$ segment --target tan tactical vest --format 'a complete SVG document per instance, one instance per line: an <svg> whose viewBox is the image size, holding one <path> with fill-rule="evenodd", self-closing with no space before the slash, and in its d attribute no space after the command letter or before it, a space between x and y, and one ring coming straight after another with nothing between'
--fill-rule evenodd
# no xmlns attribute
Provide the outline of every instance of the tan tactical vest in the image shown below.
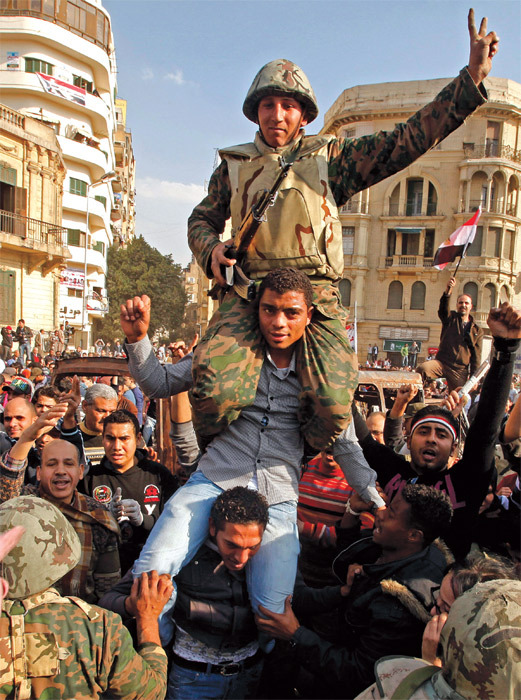
<svg viewBox="0 0 521 700"><path fill-rule="evenodd" d="M338 215L338 210L329 186L328 171L328 145L333 136L302 136L297 159L283 182L274 205L267 210L267 222L262 223L251 245L243 265L244 271L252 278L263 278L270 270L294 266L312 277L336 280L342 276L344 265L341 224ZM227 162L232 191L231 204L232 228L237 229L244 216L263 190L271 188L277 176L280 156L294 148L295 142L282 149L275 149L267 146L257 133L255 142L222 149L219 154Z"/></svg>

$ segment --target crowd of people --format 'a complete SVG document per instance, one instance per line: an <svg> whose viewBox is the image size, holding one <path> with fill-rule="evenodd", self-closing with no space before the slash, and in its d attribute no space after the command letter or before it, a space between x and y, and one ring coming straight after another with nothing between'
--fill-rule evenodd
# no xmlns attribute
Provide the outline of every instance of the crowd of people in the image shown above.
<svg viewBox="0 0 521 700"><path fill-rule="evenodd" d="M131 377L73 377L52 385L32 357L31 331L21 326L19 357L4 370L0 454L1 663L0 690L6 697L177 699L186 698L515 698L521 694L520 468L521 400L513 366L521 340L521 312L506 302L490 310L486 325L493 340L489 369L480 386L466 387L480 362L482 329L472 321L470 297L460 293L454 311L448 310L456 279L449 280L438 310L442 327L438 356L417 366L426 383L422 394L405 382L390 405L372 413L352 400L357 386L356 357L348 341L336 283L344 259L336 210L353 194L402 169L458 127L487 97L483 84L499 42L483 20L478 31L469 12L470 64L428 105L391 132L350 139L306 136L302 128L318 115L316 99L304 72L289 60L274 61L261 68L245 99L243 113L260 127L253 143L224 149L204 199L189 218L189 242L200 265L216 282L221 304L205 336L193 347L157 345L148 338L152 301L144 293L120 305L123 342L96 340L93 355L125 354ZM220 240L227 217L239 232L241 218L278 172L281 158L292 167L268 217L260 223L253 246L244 251ZM158 462L151 439L154 401L169 399L172 436L178 465L173 471ZM401 367L416 369L417 354L406 343ZM369 362L378 362L379 346L372 345ZM30 377L34 369L43 374L35 387Z"/></svg>

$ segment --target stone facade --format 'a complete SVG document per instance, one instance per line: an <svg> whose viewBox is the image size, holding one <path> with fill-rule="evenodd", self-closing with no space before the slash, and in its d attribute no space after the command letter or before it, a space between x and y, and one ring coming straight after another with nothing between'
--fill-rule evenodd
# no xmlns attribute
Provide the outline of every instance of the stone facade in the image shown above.
<svg viewBox="0 0 521 700"><path fill-rule="evenodd" d="M420 360L438 345L440 328L437 312L439 299L457 263L451 264L441 272L432 267L432 259L439 245L459 226L469 219L481 204L483 210L475 240L459 269L454 297L464 291L472 297L475 307L473 314L478 323L485 327L489 308L504 300L521 306L521 85L509 79L489 78L486 82L489 100L457 130L441 143L402 172L358 194L343 207L341 213L345 268L340 287L343 299L353 319L356 304L359 357L364 363L367 345L377 343L380 349L379 360L388 356L397 365L400 343L416 341L421 345ZM364 85L345 90L326 113L322 132L348 137L364 136L379 130L391 130L434 97L449 80L436 80Z"/></svg>
<svg viewBox="0 0 521 700"><path fill-rule="evenodd" d="M70 257L66 244L66 231L62 226L62 195L66 171L62 154L54 129L5 106L0 104L0 325L10 325L14 328L19 318L23 318L32 330L57 328L59 324L59 283L61 271Z"/></svg>

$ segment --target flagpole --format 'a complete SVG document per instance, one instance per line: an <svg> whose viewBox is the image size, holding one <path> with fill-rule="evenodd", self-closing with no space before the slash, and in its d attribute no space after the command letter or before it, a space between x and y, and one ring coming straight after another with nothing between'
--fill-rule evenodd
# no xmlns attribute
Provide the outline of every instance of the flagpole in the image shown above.
<svg viewBox="0 0 521 700"><path fill-rule="evenodd" d="M472 235L472 228L469 232L467 239L460 257L460 259L452 276L453 277L455 278L461 263L466 253L466 251L469 245L470 238ZM481 216L481 205L478 210ZM479 221L479 216L478 219Z"/></svg>

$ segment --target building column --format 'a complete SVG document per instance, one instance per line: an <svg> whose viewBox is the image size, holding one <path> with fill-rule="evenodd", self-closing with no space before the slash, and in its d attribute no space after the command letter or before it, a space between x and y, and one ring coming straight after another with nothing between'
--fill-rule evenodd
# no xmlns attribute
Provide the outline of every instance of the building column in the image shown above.
<svg viewBox="0 0 521 700"><path fill-rule="evenodd" d="M424 177L423 179L422 198L421 215L426 217L427 213L428 201L429 183L428 179Z"/></svg>
<svg viewBox="0 0 521 700"><path fill-rule="evenodd" d="M406 208L407 186L407 181L403 179L400 183L398 213L399 216L404 216L406 212Z"/></svg>

